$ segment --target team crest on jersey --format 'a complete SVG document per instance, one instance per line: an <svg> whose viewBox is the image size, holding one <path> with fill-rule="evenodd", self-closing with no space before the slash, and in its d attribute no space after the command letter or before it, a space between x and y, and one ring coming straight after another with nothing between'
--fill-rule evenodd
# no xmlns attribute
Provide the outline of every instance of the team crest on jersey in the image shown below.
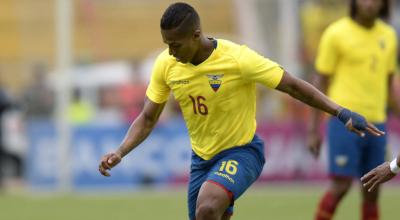
<svg viewBox="0 0 400 220"><path fill-rule="evenodd" d="M222 83L222 82L221 78L225 75L223 74L209 74L205 75L209 78L209 83L211 87L214 91L214 92L218 92L217 91L220 87Z"/></svg>
<svg viewBox="0 0 400 220"><path fill-rule="evenodd" d="M335 158L335 162L337 166L342 167L346 166L348 162L348 157L345 155L337 155Z"/></svg>
<svg viewBox="0 0 400 220"><path fill-rule="evenodd" d="M383 50L385 50L385 46L386 47L384 39L380 39L379 44L380 48Z"/></svg>

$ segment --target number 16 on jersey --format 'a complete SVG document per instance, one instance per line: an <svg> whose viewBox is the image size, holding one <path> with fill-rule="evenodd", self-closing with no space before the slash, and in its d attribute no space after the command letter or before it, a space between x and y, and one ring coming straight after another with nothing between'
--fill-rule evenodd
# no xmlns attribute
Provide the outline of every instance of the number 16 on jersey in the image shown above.
<svg viewBox="0 0 400 220"><path fill-rule="evenodd" d="M208 109L206 105L204 103L206 100L206 98L202 96L197 96L196 98L190 95L189 96L189 97L191 100L192 101L194 114L208 115Z"/></svg>

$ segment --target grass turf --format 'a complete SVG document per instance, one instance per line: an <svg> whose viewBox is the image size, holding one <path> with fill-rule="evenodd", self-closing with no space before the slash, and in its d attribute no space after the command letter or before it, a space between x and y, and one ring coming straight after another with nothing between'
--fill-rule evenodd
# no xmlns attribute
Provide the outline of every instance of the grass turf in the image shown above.
<svg viewBox="0 0 400 220"><path fill-rule="evenodd" d="M114 194L106 193L86 193L82 195L75 194L61 195L57 194L21 193L6 193L0 194L0 219L15 220L129 220L137 219L144 220L186 220L187 216L185 188L174 190L147 190L136 192L118 193ZM319 198L323 194L324 187L318 186L290 185L276 186L254 186L235 203L235 213L231 220L265 220L269 219L278 220L311 220ZM396 219L400 212L397 202L400 197L400 187L392 186L383 189L380 203L382 220ZM334 220L345 220L360 219L360 199L359 190L354 187L350 193L339 207Z"/></svg>

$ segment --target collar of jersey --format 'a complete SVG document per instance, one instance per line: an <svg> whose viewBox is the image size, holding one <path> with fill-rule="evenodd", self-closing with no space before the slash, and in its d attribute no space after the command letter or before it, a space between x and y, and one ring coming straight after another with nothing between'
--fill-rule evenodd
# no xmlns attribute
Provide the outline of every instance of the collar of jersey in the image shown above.
<svg viewBox="0 0 400 220"><path fill-rule="evenodd" d="M219 47L218 43L217 39L213 38L208 38L211 40L215 40L217 43L216 42L217 47L213 50L209 57L208 57L202 62L197 65L195 65L191 63L187 63L185 64L181 63L181 65L183 65L193 68L197 68L203 65L208 62L210 61L208 60L212 60L212 59L215 55Z"/></svg>
<svg viewBox="0 0 400 220"><path fill-rule="evenodd" d="M373 32L373 31L377 28L379 20L378 17L375 21L374 25L370 28L365 27L360 24L350 17L347 17L347 18L352 25L358 29L363 31L367 33Z"/></svg>

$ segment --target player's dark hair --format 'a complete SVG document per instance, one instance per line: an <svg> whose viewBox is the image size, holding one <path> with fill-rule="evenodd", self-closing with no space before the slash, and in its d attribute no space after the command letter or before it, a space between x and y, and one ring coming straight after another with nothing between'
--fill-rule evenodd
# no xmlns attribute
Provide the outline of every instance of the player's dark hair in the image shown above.
<svg viewBox="0 0 400 220"><path fill-rule="evenodd" d="M177 3L171 4L166 10L163 15L161 19L160 26L162 30L168 30L173 29L182 25L184 25L186 29L187 28L192 28L193 30L198 27L200 23L200 19L198 14L193 7L186 3L178 2Z"/></svg>
<svg viewBox="0 0 400 220"><path fill-rule="evenodd" d="M383 1L383 5L380 12L379 11L379 16L381 19L388 20L390 17L390 0L381 0ZM357 12L357 9L356 0L351 0L350 3L350 14L352 18L354 18Z"/></svg>

